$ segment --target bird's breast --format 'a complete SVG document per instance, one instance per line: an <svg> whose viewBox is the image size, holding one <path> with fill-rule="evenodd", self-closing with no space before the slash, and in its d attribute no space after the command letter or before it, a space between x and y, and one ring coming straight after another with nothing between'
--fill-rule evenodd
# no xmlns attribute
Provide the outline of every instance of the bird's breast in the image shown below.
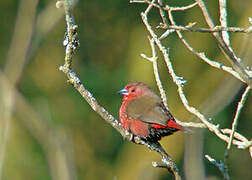
<svg viewBox="0 0 252 180"><path fill-rule="evenodd" d="M130 120L127 115L126 109L127 105L127 102L125 101L124 100L120 108L119 115L120 121L123 127L127 130L129 130L130 124Z"/></svg>

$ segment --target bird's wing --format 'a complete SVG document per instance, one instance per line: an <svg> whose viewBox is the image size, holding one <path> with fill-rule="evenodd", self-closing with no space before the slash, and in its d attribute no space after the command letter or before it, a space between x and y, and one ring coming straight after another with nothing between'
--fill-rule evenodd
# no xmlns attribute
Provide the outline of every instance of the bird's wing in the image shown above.
<svg viewBox="0 0 252 180"><path fill-rule="evenodd" d="M167 121L172 117L168 117L171 115L167 114L167 113L163 104L162 103L161 99L158 97L142 96L144 97L138 98L128 102L127 108L127 112L129 117L143 121L147 123L157 124L165 126L167 126Z"/></svg>

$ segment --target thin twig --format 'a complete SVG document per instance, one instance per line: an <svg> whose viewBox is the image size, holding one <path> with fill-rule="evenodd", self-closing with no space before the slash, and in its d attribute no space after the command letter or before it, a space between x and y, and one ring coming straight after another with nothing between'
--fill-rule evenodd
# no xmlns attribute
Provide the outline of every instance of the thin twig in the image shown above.
<svg viewBox="0 0 252 180"><path fill-rule="evenodd" d="M243 94L239 103L238 104L235 116L233 121L232 128L230 135L228 144L224 155L224 159L223 164L224 164L223 173L222 171L225 180L230 180L230 177L228 171L228 165L227 161L229 156L230 148L231 150L232 141L235 136L235 133L238 122L238 119L241 111L244 105L247 98L248 94L250 90L250 86L247 86L247 87ZM241 138L240 135L239 138Z"/></svg>
<svg viewBox="0 0 252 180"><path fill-rule="evenodd" d="M208 29L209 28L198 28L187 26L170 25L164 28L165 29L171 29L183 31L197 32L204 33L222 32L224 31L224 32L228 31L229 32L235 32L248 33L246 34L252 33L252 29L251 27L247 28L232 27L216 26L212 28Z"/></svg>
<svg viewBox="0 0 252 180"><path fill-rule="evenodd" d="M198 52L192 48L192 46L186 41L181 32L177 30L176 32L178 36L183 43L190 51L201 59L205 62L212 66L213 67L223 70L229 73L238 79L244 82L245 82L236 71L235 71L230 67L226 66L221 63L211 60L210 59L206 57L205 53L201 52ZM169 15L169 19L172 25L175 26L176 26L176 23L174 19L171 11L168 11Z"/></svg>
<svg viewBox="0 0 252 180"><path fill-rule="evenodd" d="M147 8L146 7L145 13L149 13L150 9L151 10L153 6L153 3L157 0L152 0L152 4L151 2Z"/></svg>
<svg viewBox="0 0 252 180"><path fill-rule="evenodd" d="M154 40L148 36L149 41L151 46L152 52L152 57L150 58L149 59L146 55L142 54L140 55L144 58L151 61L153 65L153 70L154 74L161 97L162 100L166 108L169 109L168 107L167 98L166 94L161 81L160 79L158 67L157 61L158 57L157 54Z"/></svg>
<svg viewBox="0 0 252 180"><path fill-rule="evenodd" d="M199 3L196 2L194 3L193 3L189 5L182 7L174 7L166 6L165 5L164 10L177 11L184 11L190 9L194 7Z"/></svg>
<svg viewBox="0 0 252 180"><path fill-rule="evenodd" d="M226 180L230 179L230 178L226 170L227 168L226 166L222 161L218 162L213 158L206 154L205 157L208 161L217 167L222 174L223 176Z"/></svg>
<svg viewBox="0 0 252 180"><path fill-rule="evenodd" d="M161 26L167 27L169 23L168 20L167 14L163 8L164 8L163 1L164 0L158 0L158 5L160 6L159 10L160 16L161 17L163 22ZM154 3L153 1L152 5Z"/></svg>
<svg viewBox="0 0 252 180"><path fill-rule="evenodd" d="M205 124L204 123L196 122L186 122L180 121L177 119L175 119L178 124L184 127L197 128L207 128Z"/></svg>
<svg viewBox="0 0 252 180"><path fill-rule="evenodd" d="M250 143L249 142L249 140L242 135L237 132L234 132L234 138L242 142ZM221 129L221 132L225 134L228 134L230 137L231 132L232 134L232 129ZM241 149L243 148L241 147L240 147Z"/></svg>
<svg viewBox="0 0 252 180"><path fill-rule="evenodd" d="M186 6L180 7L174 7L166 6L166 5L161 8L160 3L155 3L151 1L147 0L131 0L130 3L145 3L152 4L154 7L165 10L178 11L184 11L192 8L196 6L198 3L196 2L192 4Z"/></svg>
<svg viewBox="0 0 252 180"><path fill-rule="evenodd" d="M221 26L226 28L227 26L227 1L225 0L219 0L219 5L220 19L219 17L220 21ZM227 31L223 31L222 33L221 31L221 35L224 42L225 44L226 42L227 46L231 47L229 34L228 33Z"/></svg>
<svg viewBox="0 0 252 180"><path fill-rule="evenodd" d="M158 58L156 50L155 43L154 39L153 39L148 36L148 40L149 39L152 51L152 57L148 57L144 54L141 54L142 57L153 63L153 70L154 74L157 84L157 85L159 89L162 100L166 108L169 109L167 101L167 97L161 81L160 78L158 68L157 60ZM206 128L206 127L203 123L187 122L183 122L176 119L176 122L182 126L185 127L202 128Z"/></svg>
<svg viewBox="0 0 252 180"><path fill-rule="evenodd" d="M241 77L248 85L252 87L252 77L247 73L245 69L241 63L242 61L240 57L239 59L233 51L231 47L226 44L220 35L219 32L213 32L212 34L216 39L219 46L230 63L235 70L236 71L238 72ZM197 3L198 1L198 6L199 6L208 25L210 28L214 28L215 26L214 22L208 11L208 10L203 0L196 0Z"/></svg>
<svg viewBox="0 0 252 180"><path fill-rule="evenodd" d="M232 141L235 135L236 127L237 129L238 120L240 113L244 105L249 93L250 89L251 89L250 86L247 86L247 87L243 94L242 95L240 102L238 104L236 112L232 125L232 131L231 131L229 140L225 154L224 161L225 165L227 160L227 159L229 155L229 153L232 143Z"/></svg>
<svg viewBox="0 0 252 180"><path fill-rule="evenodd" d="M230 46L226 44L220 35L219 32L230 30L232 29L232 31L247 32L247 33L252 31L252 27L251 27L247 29L236 29L235 27L231 27L228 29L229 27L224 27L220 26L221 28L217 31L213 31L212 33L216 39L221 49L235 70L240 75L241 79L249 85L252 86L252 78L251 76L246 70L240 62L242 61L241 58L238 58ZM189 9L198 5L202 11L206 21L212 31L213 30L220 28L219 27L215 25L203 1L201 0L196 0L196 2L188 6L177 8L171 7L167 5L165 7L161 7L158 3L152 3L152 1L144 0L142 1L129 1L132 3L146 3L150 4L159 9L163 9L172 12L170 11L181 10L185 10ZM167 24L162 24L158 27L167 28Z"/></svg>
<svg viewBox="0 0 252 180"><path fill-rule="evenodd" d="M160 144L159 142L153 143L143 141L139 140L141 141L136 143L144 145L146 146L150 148L150 149L155 151L158 152L161 157L163 163L156 162L152 162L153 167L164 168L168 170L168 171L174 175L175 180L181 180L178 169L175 163L172 159L163 148ZM137 140L138 142L139 138L137 137L136 136L135 141Z"/></svg>

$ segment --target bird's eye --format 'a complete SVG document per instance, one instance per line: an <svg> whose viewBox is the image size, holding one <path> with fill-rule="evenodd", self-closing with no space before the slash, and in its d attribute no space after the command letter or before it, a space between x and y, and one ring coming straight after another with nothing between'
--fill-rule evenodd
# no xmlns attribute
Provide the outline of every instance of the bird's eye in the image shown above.
<svg viewBox="0 0 252 180"><path fill-rule="evenodd" d="M131 92L135 92L135 89L132 89Z"/></svg>

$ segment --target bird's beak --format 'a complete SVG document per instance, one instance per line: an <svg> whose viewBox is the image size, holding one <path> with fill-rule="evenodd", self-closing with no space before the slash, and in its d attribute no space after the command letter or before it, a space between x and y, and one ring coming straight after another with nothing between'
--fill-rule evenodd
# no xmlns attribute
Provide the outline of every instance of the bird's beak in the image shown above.
<svg viewBox="0 0 252 180"><path fill-rule="evenodd" d="M121 89L120 91L117 92L124 95L128 95L128 91L124 88L125 89Z"/></svg>

